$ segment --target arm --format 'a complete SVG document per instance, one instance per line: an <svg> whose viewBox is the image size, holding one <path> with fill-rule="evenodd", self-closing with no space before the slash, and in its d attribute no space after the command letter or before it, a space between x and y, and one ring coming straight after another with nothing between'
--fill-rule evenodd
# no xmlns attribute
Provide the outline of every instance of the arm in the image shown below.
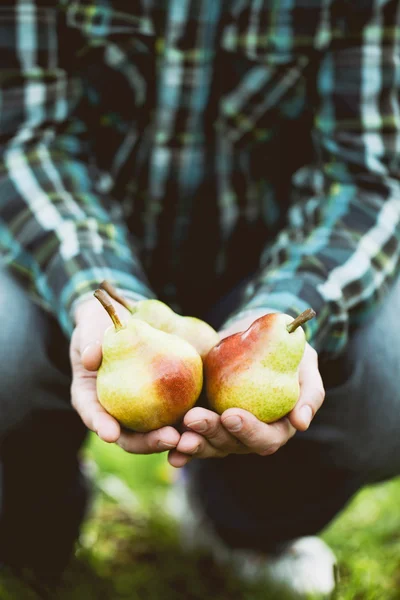
<svg viewBox="0 0 400 600"><path fill-rule="evenodd" d="M15 45L6 49L7 64L0 62L0 254L5 262L26 279L27 287L44 307L55 315L66 333L73 331L71 344L72 384L72 403L86 425L107 442L117 442L131 452L148 453L172 448L178 443L179 433L171 427L146 435L122 433L117 422L101 408L96 395L96 371L101 361L101 343L105 329L110 325L96 299L81 302L105 277L121 288L134 300L152 296L139 262L131 246L122 219L115 215L117 207L111 198L100 193L95 186L100 173L90 164L88 151L84 142L85 124L77 118L77 108L84 95L83 82L79 77L57 67L54 62L57 58L57 37L55 9L37 7L34 11L28 5L18 11L10 8L4 22L0 22L0 33L5 32L4 40L15 40ZM21 39L20 34L36 41L37 47L26 49L26 39Z"/></svg>
<svg viewBox="0 0 400 600"><path fill-rule="evenodd" d="M334 40L322 56L317 77L317 103L314 126L314 139L321 158L320 171L323 177L323 186L311 198L305 196L289 213L287 228L281 233L273 246L267 250L253 291L228 324L256 309L278 310L295 316L311 305L318 316L306 326L309 341L324 357L335 356L345 347L350 329L366 319L377 304L387 285L399 271L400 208L400 107L398 90L400 74L399 52L394 11L389 10L393 2L382 2L373 14L359 14L359 23L366 19L364 27L358 26L347 38Z"/></svg>
<svg viewBox="0 0 400 600"><path fill-rule="evenodd" d="M152 296L137 258L132 250L125 227L121 219L110 215L115 206L112 199L101 194L96 189L96 180L100 175L89 163L84 146L77 135L65 133L76 125L73 112L82 95L82 83L65 72L47 71L32 64L32 69L19 72L5 69L0 71L0 121L2 128L0 151L0 229L0 250L5 262L29 279L29 287L46 308L56 315L65 332L70 334L73 326L72 307L76 300L94 289L103 278L107 278L131 293L131 297L135 299Z"/></svg>
<svg viewBox="0 0 400 600"><path fill-rule="evenodd" d="M311 305L318 315L305 326L310 343L326 357L333 356L345 347L350 327L355 326L373 310L390 281L399 271L400 205L400 109L399 96L400 66L396 24L388 6L397 2L382 2L372 15L359 15L359 22L366 16L366 25L355 30L348 40L335 40L322 56L317 79L317 105L314 127L315 140L322 160L323 189L292 207L288 219L288 225L265 255L259 274L250 287L247 299L224 325L223 336L245 329L263 313L279 311L296 316ZM293 436L296 430L305 430L324 400L324 391L318 368L318 355L308 344L300 368L300 398L292 412L279 422L267 426L245 411L231 408L220 417L202 408L192 409L185 417L185 424L191 431L183 434L176 449L169 454L172 464L181 466L194 453L197 458L225 456L230 453L254 453L265 455L275 452ZM387 28L380 27L386 20Z"/></svg>

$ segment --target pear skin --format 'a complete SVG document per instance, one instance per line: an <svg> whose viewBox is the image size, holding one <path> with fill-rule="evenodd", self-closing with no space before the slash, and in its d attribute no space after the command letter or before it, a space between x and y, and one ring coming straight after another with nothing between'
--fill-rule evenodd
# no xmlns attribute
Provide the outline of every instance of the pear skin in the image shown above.
<svg viewBox="0 0 400 600"><path fill-rule="evenodd" d="M120 303L131 312L133 318L140 319L146 322L153 327L159 330L176 335L187 341L195 348L202 358L219 342L219 335L211 326L204 321L195 317L186 316L182 316L176 313L164 303L156 299L141 300L134 305L129 303L126 299L121 296L109 282L105 281L100 285L111 297Z"/></svg>
<svg viewBox="0 0 400 600"><path fill-rule="evenodd" d="M163 331L177 335L195 347L200 356L204 358L208 353L219 341L219 337L216 331L207 323L195 317L183 316L179 315L164 303L158 300L149 299L138 302L135 306L132 313L133 318L138 318L145 321L154 327Z"/></svg>
<svg viewBox="0 0 400 600"><path fill-rule="evenodd" d="M303 355L306 341L303 329L295 324L295 320L291 316L280 313L272 313L259 318L244 332L232 335L224 339L210 351L204 362L206 389L209 402L212 408L220 414L229 408L242 408L252 413L260 420L266 423L277 421L293 409L299 398L299 381L298 368ZM316 314L312 310L302 323Z"/></svg>
<svg viewBox="0 0 400 600"><path fill-rule="evenodd" d="M129 319L125 325L113 314L114 326L106 330L103 342L103 358L97 377L97 393L100 404L125 427L138 432L147 432L168 425L176 424L196 402L201 392L203 381L203 367L201 358L192 345L177 336L158 330L140 319ZM95 295L110 312L110 305L106 307L104 297Z"/></svg>

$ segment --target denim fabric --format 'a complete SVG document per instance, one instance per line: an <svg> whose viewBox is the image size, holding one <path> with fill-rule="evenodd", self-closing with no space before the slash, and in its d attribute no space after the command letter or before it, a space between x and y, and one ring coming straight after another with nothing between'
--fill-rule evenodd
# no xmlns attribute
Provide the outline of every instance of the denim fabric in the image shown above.
<svg viewBox="0 0 400 600"><path fill-rule="evenodd" d="M57 576L67 562L72 551L85 510L87 490L79 468L78 453L87 431L71 407L69 400L70 374L67 342L55 320L31 302L19 284L0 269L0 313L2 317L0 330L0 561L13 566L34 568L40 576Z"/></svg>

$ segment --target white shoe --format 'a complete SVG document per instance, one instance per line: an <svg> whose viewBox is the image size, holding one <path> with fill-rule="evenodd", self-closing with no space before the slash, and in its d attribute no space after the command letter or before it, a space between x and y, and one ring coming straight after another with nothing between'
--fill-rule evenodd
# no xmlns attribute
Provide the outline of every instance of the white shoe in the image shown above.
<svg viewBox="0 0 400 600"><path fill-rule="evenodd" d="M171 488L166 507L170 515L176 519L180 528L181 543L188 551L203 550L210 552L217 563L231 566L238 577L247 581L264 581L274 589L280 590L294 598L321 599L329 598L335 589L336 579L336 558L331 549L318 537L307 537L299 538L288 543L280 554L268 555L252 550L230 548L217 536L209 520L201 510L189 482L181 479Z"/></svg>

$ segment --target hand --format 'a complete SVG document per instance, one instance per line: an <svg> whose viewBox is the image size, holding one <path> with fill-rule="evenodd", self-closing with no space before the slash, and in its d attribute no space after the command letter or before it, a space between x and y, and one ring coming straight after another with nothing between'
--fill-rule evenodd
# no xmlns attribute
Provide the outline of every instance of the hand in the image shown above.
<svg viewBox="0 0 400 600"><path fill-rule="evenodd" d="M192 457L203 458L224 457L230 454L248 454L253 453L265 456L273 454L289 440L298 431L305 431L309 426L313 417L322 404L325 394L321 377L318 368L318 357L316 351L307 343L299 369L300 396L297 404L287 416L272 424L265 424L247 411L237 408L228 409L220 416L209 410L198 407L193 408L185 415L184 424L187 430L182 435L177 447L169 453L169 463L176 467L183 467ZM222 332L220 337L226 337L238 331L243 331L257 318L263 314L253 314L242 320L229 329Z"/></svg>
<svg viewBox="0 0 400 600"><path fill-rule="evenodd" d="M71 398L72 404L88 428L96 433L103 441L111 443L116 442L119 446L128 452L139 454L148 454L170 450L176 447L181 435L172 427L164 427L146 434L140 433L131 433L121 428L118 422L104 410L97 399L96 388L97 371L101 363L102 357L102 342L105 330L111 325L111 320L95 298L78 305L75 315L76 328L73 333L70 346L70 356L72 368L72 377ZM128 311L115 303L114 305L122 320L126 319L129 315Z"/></svg>

